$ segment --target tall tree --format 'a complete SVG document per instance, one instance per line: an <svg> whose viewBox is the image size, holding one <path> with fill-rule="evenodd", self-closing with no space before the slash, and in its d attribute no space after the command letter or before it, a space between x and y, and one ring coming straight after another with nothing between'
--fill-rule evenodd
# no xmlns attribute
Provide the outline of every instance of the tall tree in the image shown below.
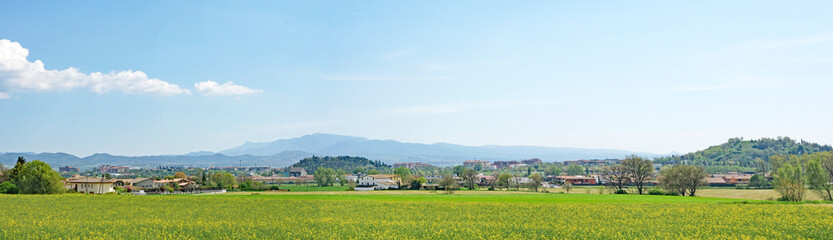
<svg viewBox="0 0 833 240"><path fill-rule="evenodd" d="M466 184L466 187L471 190L476 190L477 186L477 182L478 176L477 178L478 172L475 170L470 168L466 168L468 169L463 170L462 175L463 176L461 176Z"/></svg>
<svg viewBox="0 0 833 240"><path fill-rule="evenodd" d="M453 174L457 176L461 176L463 172L466 168L464 166L458 165L453 168Z"/></svg>
<svg viewBox="0 0 833 240"><path fill-rule="evenodd" d="M332 186L335 181L337 177L336 176L337 174L335 170L331 168L322 167L317 169L314 175L314 179L319 185L320 186Z"/></svg>
<svg viewBox="0 0 833 240"><path fill-rule="evenodd" d="M16 163L9 176L9 180L10 180L16 183L19 173L23 168L26 163L26 160L21 156L19 156Z"/></svg>
<svg viewBox="0 0 833 240"><path fill-rule="evenodd" d="M621 193L624 189L625 185L630 182L631 177L628 170L622 164L617 164L612 166L604 167L602 171L602 178L606 181L608 185L616 187L617 193Z"/></svg>
<svg viewBox="0 0 833 240"><path fill-rule="evenodd" d="M188 179L187 175L183 172L176 172L174 176L174 178L184 179Z"/></svg>
<svg viewBox="0 0 833 240"><path fill-rule="evenodd" d="M659 179L660 184L668 191L677 193L683 196L695 196L697 189L701 186L709 184L706 180L708 176L708 174L703 167L688 165L674 165L670 167L663 168L660 173L661 177Z"/></svg>
<svg viewBox="0 0 833 240"><path fill-rule="evenodd" d="M651 161L640 157L636 155L631 155L624 159L621 163L627 171L631 178L631 182L632 182L636 185L639 194L643 194L644 184L650 180L650 178L654 171L653 166Z"/></svg>
<svg viewBox="0 0 833 240"><path fill-rule="evenodd" d="M567 174L572 176L577 175L584 175L585 173L585 168L582 166L576 164L572 164L567 167L566 172Z"/></svg>
<svg viewBox="0 0 833 240"><path fill-rule="evenodd" d="M749 187L762 188L766 188L768 187L768 183L766 178L761 174L757 174L756 172L750 179L749 183Z"/></svg>
<svg viewBox="0 0 833 240"><path fill-rule="evenodd" d="M830 155L826 153L820 153L818 154L806 155L801 157L807 158L806 164L807 166L807 182L809 187L821 197L824 201L833 201L833 175L830 175L822 162Z"/></svg>
<svg viewBox="0 0 833 240"><path fill-rule="evenodd" d="M799 202L803 200L806 189L806 180L804 176L804 169L798 157L794 155L788 155L784 156L772 156L770 159L773 170L773 185L775 189L781 196L782 200Z"/></svg>
<svg viewBox="0 0 833 240"><path fill-rule="evenodd" d="M531 181L530 182L528 187L529 187L531 191L537 192L543 181L543 177L540 174L536 173L530 176Z"/></svg>
<svg viewBox="0 0 833 240"><path fill-rule="evenodd" d="M19 187L21 193L28 194L57 194L62 193L66 190L62 184L60 175L47 164L41 161L36 160L25 164L19 171L15 185Z"/></svg>
<svg viewBox="0 0 833 240"><path fill-rule="evenodd" d="M455 190L457 185L457 181L455 180L451 174L443 174L441 180L439 181L439 185L443 187L446 192L446 193L451 194Z"/></svg>
<svg viewBox="0 0 833 240"><path fill-rule="evenodd" d="M410 182L411 174L410 169L405 167L400 167L395 169L394 168L394 173L397 177L398 184L400 189L404 189L404 185L409 182Z"/></svg>
<svg viewBox="0 0 833 240"><path fill-rule="evenodd" d="M504 186L506 189L507 191L509 188L509 181L512 177L510 174L506 173L501 173L497 178L497 184L500 185Z"/></svg>

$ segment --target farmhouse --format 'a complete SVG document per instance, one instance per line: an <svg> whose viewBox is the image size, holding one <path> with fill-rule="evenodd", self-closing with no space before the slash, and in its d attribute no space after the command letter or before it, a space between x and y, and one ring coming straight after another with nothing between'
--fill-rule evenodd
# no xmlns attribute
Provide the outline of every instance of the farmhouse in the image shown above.
<svg viewBox="0 0 833 240"><path fill-rule="evenodd" d="M407 163L394 163L394 168L404 167L414 169L412 168L425 167L429 167L432 165L425 163L413 162L409 162Z"/></svg>
<svg viewBox="0 0 833 240"><path fill-rule="evenodd" d="M131 186L139 188L146 188L144 189L159 187L159 185L155 183L156 182L152 179L148 178L138 178L134 179L131 179Z"/></svg>
<svg viewBox="0 0 833 240"><path fill-rule="evenodd" d="M174 179L167 180L169 179L155 181L155 184L159 186L166 185L174 187L175 185L182 188L195 187L195 182L187 179L178 178L174 178Z"/></svg>
<svg viewBox="0 0 833 240"><path fill-rule="evenodd" d="M558 179L560 183L561 182L569 182L573 185L594 185L599 184L600 180L599 182L598 176L584 176L578 175L576 176L557 176L556 179Z"/></svg>
<svg viewBox="0 0 833 240"><path fill-rule="evenodd" d="M101 194L112 192L114 192L114 180L101 178L83 177L78 177L74 178L68 179L68 188L80 193Z"/></svg>
<svg viewBox="0 0 833 240"><path fill-rule="evenodd" d="M304 168L296 167L291 167L289 171L289 177L303 177L308 175L308 174Z"/></svg>
<svg viewBox="0 0 833 240"><path fill-rule="evenodd" d="M377 190L398 189L399 187L397 183L398 177L392 174L380 174L376 175L368 175L362 176L358 178L358 182L356 190Z"/></svg>

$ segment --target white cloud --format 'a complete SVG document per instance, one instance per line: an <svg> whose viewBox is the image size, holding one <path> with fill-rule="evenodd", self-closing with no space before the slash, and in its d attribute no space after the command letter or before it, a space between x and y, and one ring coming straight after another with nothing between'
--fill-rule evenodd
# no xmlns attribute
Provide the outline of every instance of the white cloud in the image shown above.
<svg viewBox="0 0 833 240"><path fill-rule="evenodd" d="M245 95L259 93L263 91L259 89L252 89L241 85L237 85L230 81L223 84L219 84L213 81L203 81L195 84L196 90L204 95L212 96L219 95Z"/></svg>
<svg viewBox="0 0 833 240"><path fill-rule="evenodd" d="M11 98L9 97L11 96L6 93L0 92L0 99L6 99Z"/></svg>
<svg viewBox="0 0 833 240"><path fill-rule="evenodd" d="M95 93L104 93L112 91L119 91L129 94L141 94L146 93L166 95L189 94L188 90L180 88L178 85L148 77L144 72L131 70L107 73L95 72L88 74L82 73L76 68L71 67L63 70L51 70L45 69L44 64L40 59L30 62L27 58L30 52L19 43L4 39L0 39L0 84L7 90L56 91L65 91L77 88L88 88ZM8 98L8 93L3 94Z"/></svg>

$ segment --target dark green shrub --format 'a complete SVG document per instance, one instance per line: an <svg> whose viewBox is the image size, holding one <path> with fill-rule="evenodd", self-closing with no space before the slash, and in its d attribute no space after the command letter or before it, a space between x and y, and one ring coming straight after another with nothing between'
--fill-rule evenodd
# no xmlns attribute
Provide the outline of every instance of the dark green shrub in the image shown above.
<svg viewBox="0 0 833 240"><path fill-rule="evenodd" d="M18 187L9 181L5 181L7 182L0 183L0 194L17 194L19 191Z"/></svg>
<svg viewBox="0 0 833 240"><path fill-rule="evenodd" d="M620 189L616 191L615 190L614 194L628 194L628 192L627 191L623 189Z"/></svg>
<svg viewBox="0 0 833 240"><path fill-rule="evenodd" d="M647 193L650 195L664 195L667 194L663 191L659 189L652 189Z"/></svg>

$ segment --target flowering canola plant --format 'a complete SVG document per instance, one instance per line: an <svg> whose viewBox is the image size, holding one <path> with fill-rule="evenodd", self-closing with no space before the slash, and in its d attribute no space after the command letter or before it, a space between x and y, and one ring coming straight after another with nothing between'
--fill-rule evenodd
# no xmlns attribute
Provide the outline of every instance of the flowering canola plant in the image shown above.
<svg viewBox="0 0 833 240"><path fill-rule="evenodd" d="M817 205L759 204L741 204L706 202L612 201L546 201L502 201L496 196L482 196L498 200L481 201L477 196L460 201L438 195L421 195L427 201L387 200L383 197L364 199L360 196L326 199L312 199L272 197L213 196L99 196L66 194L62 195L0 195L0 239L816 239L833 238L833 207Z"/></svg>

